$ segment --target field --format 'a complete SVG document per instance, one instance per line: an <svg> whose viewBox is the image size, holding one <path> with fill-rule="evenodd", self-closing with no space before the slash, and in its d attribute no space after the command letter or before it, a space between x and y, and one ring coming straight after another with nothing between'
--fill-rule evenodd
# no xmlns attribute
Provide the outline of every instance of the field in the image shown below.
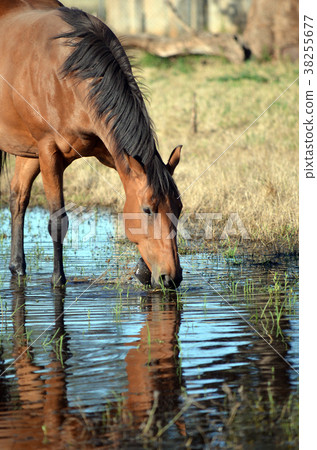
<svg viewBox="0 0 317 450"><path fill-rule="evenodd" d="M183 144L182 159L175 176L184 203L184 213L191 213L190 221L193 228L203 228L202 223L196 220L195 212L221 213L223 219L214 221L214 238L218 240L230 214L237 213L252 241L279 249L286 247L291 252L298 246L298 82L294 83L275 103L275 99L297 79L298 69L296 64L267 61L259 62L251 61L239 66L234 66L219 58L187 57L165 60L139 52L135 58L136 69L135 74L141 76L149 102L148 107L156 129L161 153L165 161L176 144ZM65 200L82 206L95 205L109 206L117 211L121 211L123 204L116 191L124 194L119 178L115 171L104 167L93 159L89 159L91 166L83 160L74 162L65 173ZM31 205L46 205L40 178L34 185ZM4 176L1 183L2 204L8 203L9 181ZM104 182L105 177L114 189ZM273 103L272 107L259 117Z"/></svg>

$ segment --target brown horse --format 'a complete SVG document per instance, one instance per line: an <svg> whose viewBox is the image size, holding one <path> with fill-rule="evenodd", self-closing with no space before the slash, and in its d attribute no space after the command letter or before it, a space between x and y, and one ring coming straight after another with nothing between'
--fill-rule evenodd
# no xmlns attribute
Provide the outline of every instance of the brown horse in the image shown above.
<svg viewBox="0 0 317 450"><path fill-rule="evenodd" d="M54 269L52 282L55 286L66 283L63 267L63 240L67 230L63 193L63 171L77 158L94 156L104 165L116 169L122 181L126 196L124 213L134 213L126 216L125 225L127 237L136 244L151 274L152 286L161 283L168 287L178 286L182 279L176 239L176 223L182 208L179 194L172 175L179 161L181 147L176 147L165 166L157 150L156 139L143 97L133 75L130 63L119 41L107 26L96 18L76 9L59 8L59 3L54 0L14 0L11 8L0 7L0 150L16 156L16 167L11 186L10 204L12 219L11 254L10 270L13 274L24 275L26 266L23 245L23 228L25 211L28 205L32 184L40 171L50 211L49 229L54 245ZM140 224L143 220L148 224L140 230ZM0 152L0 162L4 160L4 154Z"/></svg>

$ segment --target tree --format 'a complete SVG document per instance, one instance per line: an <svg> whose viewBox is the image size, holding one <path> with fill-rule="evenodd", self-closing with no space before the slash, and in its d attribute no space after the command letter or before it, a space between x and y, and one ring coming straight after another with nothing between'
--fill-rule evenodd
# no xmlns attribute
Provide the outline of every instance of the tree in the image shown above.
<svg viewBox="0 0 317 450"><path fill-rule="evenodd" d="M284 57L288 57L294 60L298 59L299 28L298 21L299 7L298 0L253 0L248 14L247 23L243 36L246 47L250 49L252 54L258 58L262 58L268 56L272 56L276 58Z"/></svg>

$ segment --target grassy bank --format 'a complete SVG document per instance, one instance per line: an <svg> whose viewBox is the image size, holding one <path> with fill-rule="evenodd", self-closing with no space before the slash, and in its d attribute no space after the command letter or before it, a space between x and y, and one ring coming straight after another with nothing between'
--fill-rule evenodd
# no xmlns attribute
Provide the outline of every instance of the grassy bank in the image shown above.
<svg viewBox="0 0 317 450"><path fill-rule="evenodd" d="M176 145L183 144L182 162L174 175L183 197L184 212L209 212L222 214L222 220L215 221L215 238L219 238L230 214L237 212L251 239L267 244L283 242L294 249L298 243L298 82L291 87L246 131L252 123L298 76L297 65L289 63L267 62L259 63L252 61L240 66L234 66L220 59L196 57L181 58L167 61L140 53L135 60L142 69L143 82L149 88L150 98L149 110L157 131L161 153L165 160ZM90 159L91 168L84 160L74 162L65 174L65 199L82 205L95 204L109 206L120 211L123 205L116 191L124 193L116 172L104 167L94 159ZM34 185L32 204L46 204L40 179ZM3 203L8 202L8 181L4 176L1 185ZM208 170L195 182L200 175L209 166ZM213 163L225 151L223 155Z"/></svg>

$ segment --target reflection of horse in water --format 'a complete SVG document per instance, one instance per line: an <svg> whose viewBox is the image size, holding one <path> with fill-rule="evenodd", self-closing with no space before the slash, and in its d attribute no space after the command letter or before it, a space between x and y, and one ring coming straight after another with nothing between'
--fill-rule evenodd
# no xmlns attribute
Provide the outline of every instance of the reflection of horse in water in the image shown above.
<svg viewBox="0 0 317 450"><path fill-rule="evenodd" d="M180 312L177 308L176 302L170 301L162 303L161 295L149 296L148 302L143 307L147 312L146 323L141 330L137 340L131 344L135 347L129 351L125 359L128 379L128 388L126 404L128 411L132 412L134 424L138 426L146 420L148 413L154 407L154 394L158 394L156 409L154 416L154 427L156 419L166 422L176 415L179 409L182 380L182 375L179 357L178 335L180 323ZM182 417L176 424L182 436L186 434L185 424Z"/></svg>
<svg viewBox="0 0 317 450"><path fill-rule="evenodd" d="M25 293L25 286L12 281L11 286L14 298L12 304L14 331L14 350L13 354L15 375L17 380L19 398L15 401L11 398L11 404L6 413L6 420L1 419L0 437L3 448L41 448L46 440L57 445L56 448L60 448L59 444L61 440L68 441L74 441L78 430L82 428L82 423L65 412L67 404L65 388L65 374L63 366L54 351L47 354L51 362L44 367L32 361L36 357L27 338L25 323L26 318L25 305L26 300ZM55 299L56 339L64 334L63 308L64 294L63 290L55 290ZM67 340L63 340L62 353L67 355ZM44 371L45 377L40 376ZM60 437L63 431L63 438Z"/></svg>
<svg viewBox="0 0 317 450"><path fill-rule="evenodd" d="M137 335L127 336L128 351L125 358L125 373L117 373L113 376L126 377L127 382L122 384L123 392L114 402L112 395L100 400L98 406L110 416L105 426L102 413L87 414L85 408L69 407L74 399L82 394L81 385L77 385L76 392L67 393L68 375L77 377L75 363L68 360L70 356L69 343L73 337L68 335L64 323L63 309L65 290L55 290L55 329L49 332L52 337L57 330L56 338L64 334L62 350L64 365L53 350L46 354L50 362L41 365L39 357L31 347L26 354L27 343L25 326L27 301L24 284L14 285L12 280L11 290L14 297L12 308L14 324L14 344L13 359L17 358L14 365L18 396L14 385L5 373L0 380L0 397L6 413L0 413L0 439L9 449L14 440L23 449L32 444L32 448L41 448L42 440L47 439L55 449L67 443L94 442L95 437L103 443L113 443L120 447L126 435L127 442L140 435L151 420L147 435L154 435L181 411L184 405L182 395L185 385L179 352L179 330L182 311L177 309L177 303L170 299L162 299L161 293L149 293L141 305L141 310L145 313L144 324ZM271 347L255 334L249 338L249 327L241 319L240 328L240 337L235 336L235 350L216 357L215 366L204 364L198 376L187 375L189 383L194 380L209 393L206 400L201 394L198 401L203 408L199 414L190 407L186 414L195 420L185 420L183 415L176 420L171 432L181 440L191 435L195 442L203 442L197 428L211 430L214 422L223 426L224 412L230 414L230 402L219 403L219 398L223 397L222 385L224 381L234 391L243 385L247 405L258 397L267 398L269 386L275 402L284 406L290 395L289 368L272 347L285 358L289 347L280 339L273 339ZM84 390L88 396L90 392L89 384L94 382L94 372L88 365ZM241 406L237 413L243 422L248 424L250 412L248 408ZM110 388L108 384L98 387L98 392L104 388L106 394ZM252 438L253 428L245 431ZM212 399L218 399L217 408ZM217 370L218 365L225 368ZM282 326L289 327L284 321Z"/></svg>
<svg viewBox="0 0 317 450"><path fill-rule="evenodd" d="M11 286L14 297L12 305L14 328L14 368L17 381L19 398L13 406L7 407L6 418L0 417L0 442L9 448L15 443L20 448L42 448L43 442L47 442L55 448L63 448L67 444L93 441L95 436L94 425L102 423L102 417L86 418L85 411L70 410L66 393L67 377L65 369L69 355L68 343L70 339L65 331L63 314L65 289L54 290L55 302L55 327L50 333L57 339L63 335L62 347L63 363L53 350L46 354L50 361L45 367L33 361L37 357L26 338L26 329L25 324L26 316L25 307L27 299L24 284L19 285L12 281ZM155 403L155 393L158 392L158 401L155 409L153 427L155 432L157 419L163 426L176 415L180 408L180 399L182 379L177 342L177 335L180 323L180 313L175 302L166 300L163 307L161 295L157 294L152 299L150 295L142 308L147 312L146 322L135 341L129 345L134 346L128 352L125 359L128 384L126 392L121 395L122 402L117 409L114 403L110 413L116 422L120 414L120 425L114 431L112 426L109 431L103 429L104 437L96 436L107 442L111 441L120 443L122 425L138 431L142 423L146 423L149 417L149 412ZM0 389L3 398L10 398L12 388L3 383ZM186 435L185 422L180 418L176 423L179 434ZM92 378L87 367L87 383L93 382ZM110 387L106 386L105 391Z"/></svg>

